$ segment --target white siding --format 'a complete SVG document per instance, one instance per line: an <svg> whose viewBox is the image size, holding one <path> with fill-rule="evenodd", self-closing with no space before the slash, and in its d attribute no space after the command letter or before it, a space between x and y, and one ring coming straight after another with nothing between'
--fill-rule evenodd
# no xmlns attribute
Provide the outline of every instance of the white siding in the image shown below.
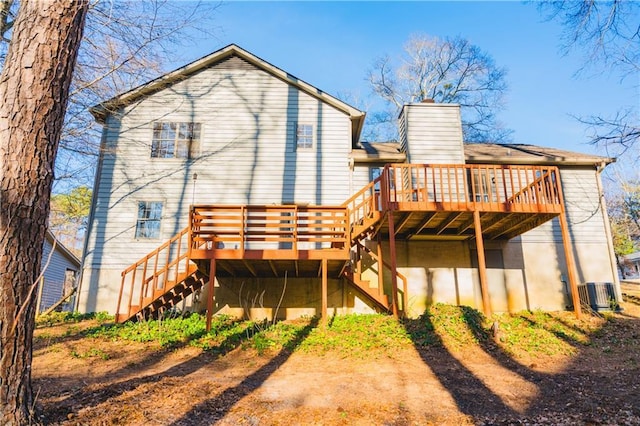
<svg viewBox="0 0 640 426"><path fill-rule="evenodd" d="M152 95L108 117L104 135L105 152L95 196L96 202L85 260L85 269L105 269L121 270L149 252L186 226L190 204L260 204L301 203L315 205L342 204L349 196L350 175L348 157L351 145L351 120L346 114L255 67L235 58L198 73L185 80ZM199 155L190 160L150 158L153 121L194 122L202 123ZM138 201L163 201L163 208L160 239L155 240L135 240ZM296 150L295 133L297 123L312 125L314 133L313 148ZM90 303L86 307L92 311L97 305ZM94 273L86 271L86 280Z"/></svg>
<svg viewBox="0 0 640 426"><path fill-rule="evenodd" d="M592 167L566 167L560 169L567 218L574 257L576 264L579 282L615 282L615 275L609 255L609 245L602 208L599 197L596 170ZM527 280L539 286L543 286L545 282L560 282L567 279L567 271L559 219L556 218L522 235L521 239L526 268ZM538 305L543 306L545 302L541 301Z"/></svg>
<svg viewBox="0 0 640 426"><path fill-rule="evenodd" d="M353 193L356 193L373 180L372 169L382 169L383 166L379 166L371 164L356 164L352 173L352 181Z"/></svg>
<svg viewBox="0 0 640 426"><path fill-rule="evenodd" d="M460 112L459 105L447 104L436 104L423 103L404 105L400 117L400 129L401 145L407 153L408 162L416 164L464 164L464 156Z"/></svg>

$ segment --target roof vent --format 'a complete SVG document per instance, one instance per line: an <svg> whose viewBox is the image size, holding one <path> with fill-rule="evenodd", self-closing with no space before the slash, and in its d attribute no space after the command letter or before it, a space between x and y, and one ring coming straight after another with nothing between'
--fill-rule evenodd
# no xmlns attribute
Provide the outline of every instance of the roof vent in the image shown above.
<svg viewBox="0 0 640 426"><path fill-rule="evenodd" d="M434 99L428 98L426 98L422 100L421 103L431 103L431 104L435 103Z"/></svg>

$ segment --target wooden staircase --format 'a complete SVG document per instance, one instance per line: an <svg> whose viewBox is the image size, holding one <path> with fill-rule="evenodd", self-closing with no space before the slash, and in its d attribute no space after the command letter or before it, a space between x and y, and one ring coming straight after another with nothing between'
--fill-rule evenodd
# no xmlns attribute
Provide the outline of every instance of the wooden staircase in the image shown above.
<svg viewBox="0 0 640 426"><path fill-rule="evenodd" d="M372 287L370 281L366 280L362 280L360 272L345 271L343 275L346 280L350 284L370 301L380 310L387 313L391 313L391 306L387 296L383 293L378 292L378 287Z"/></svg>
<svg viewBox="0 0 640 426"><path fill-rule="evenodd" d="M119 314L115 322L123 322L129 320L134 320L155 319L167 310L172 308L187 297L203 287L208 281L208 277L194 266L190 273L184 275L175 281L167 283L165 287L154 292L149 296L144 297L141 305L131 305L128 312L124 314Z"/></svg>
<svg viewBox="0 0 640 426"><path fill-rule="evenodd" d="M191 224L171 239L123 271L116 317L116 322L154 318L208 283L208 257L252 260L255 253L250 248L262 244L278 244L287 246L282 248L256 251L266 258L275 260L296 256L298 247L320 244L325 246L304 255L316 259L328 259L343 258L348 265L349 253L361 254L361 241L373 233L382 216L380 210L380 193L374 189L381 184L378 178L366 186L339 207L256 206L197 206L192 209ZM362 270L343 267L341 275L381 311L390 312L391 306L381 287L371 287L368 281L361 280Z"/></svg>
<svg viewBox="0 0 640 426"><path fill-rule="evenodd" d="M181 231L172 238L122 272L122 280L115 319L118 324L129 320L154 318L166 310L171 308L186 297L204 286L207 281L207 276L189 259L189 227ZM126 288L128 295L127 302L122 306Z"/></svg>
<svg viewBox="0 0 640 426"><path fill-rule="evenodd" d="M370 234L375 232L375 227L379 222L382 216L383 207L382 203L381 192L375 189L380 187L382 176L379 176L356 193L342 204L349 210L349 222L351 227L350 231L352 246L355 241L359 241Z"/></svg>
<svg viewBox="0 0 640 426"><path fill-rule="evenodd" d="M377 227L383 216L382 194L380 190L381 186L382 176L378 177L358 191L343 204L349 209L351 229L352 262L350 268L346 268L343 274L349 284L357 290L376 306L379 310L389 313L393 310L388 297L384 292L380 265L385 266L376 255L369 250L362 242L377 232ZM380 277L376 286L372 286L370 281L362 278L364 270L361 255L366 252L375 259L379 270L374 274Z"/></svg>
<svg viewBox="0 0 640 426"><path fill-rule="evenodd" d="M372 251L360 240L354 241L355 255L351 270L345 270L344 276L350 284L363 294L381 310L388 313L392 313L392 306L387 295L384 291L383 276L385 268L391 273L394 273L391 265L380 258L377 254ZM407 305L407 288L408 282L406 277L396 270L396 277L403 283L400 292L398 311L404 312ZM370 280L363 280L363 275L366 270L372 270L373 275L378 278L377 284L373 287ZM372 261L372 265L366 266L363 261L365 253Z"/></svg>

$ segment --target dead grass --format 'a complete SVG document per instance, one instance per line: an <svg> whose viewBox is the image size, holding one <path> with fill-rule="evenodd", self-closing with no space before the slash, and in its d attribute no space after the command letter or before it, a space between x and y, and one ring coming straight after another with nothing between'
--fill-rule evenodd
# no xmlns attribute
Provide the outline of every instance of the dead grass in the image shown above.
<svg viewBox="0 0 640 426"><path fill-rule="evenodd" d="M522 313L485 319L472 309L439 305L419 319L399 323L382 316L336 318L328 329L319 328L310 319L263 328L230 322L211 336L198 331L198 326L191 323L190 334L168 341L125 338L115 331L119 329L101 326L94 320L37 328L33 368L34 387L38 392L39 421L50 425L103 424L156 425L249 424L271 425L320 424L512 424L525 421L538 424L640 424L640 387L637 380L640 372L640 304L628 302L623 312L606 318L590 317L578 322L570 313Z"/></svg>

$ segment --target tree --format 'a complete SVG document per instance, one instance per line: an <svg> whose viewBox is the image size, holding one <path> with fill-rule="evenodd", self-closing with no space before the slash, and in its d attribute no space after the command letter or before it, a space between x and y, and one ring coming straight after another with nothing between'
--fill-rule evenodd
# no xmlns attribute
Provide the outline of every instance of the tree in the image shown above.
<svg viewBox="0 0 640 426"><path fill-rule="evenodd" d="M100 128L89 112L90 107L148 81L167 71L166 67L179 59L180 47L192 44L199 34L211 32L215 28L212 17L219 4L212 2L173 2L162 0L117 1L97 0L91 2L87 16L82 45L79 52L56 164L56 191L65 192L70 188L80 185L91 186L100 149ZM3 57L3 41L11 37L12 15L19 0L0 0L0 63ZM2 10L7 10L6 19L2 20Z"/></svg>
<svg viewBox="0 0 640 426"><path fill-rule="evenodd" d="M511 132L501 127L497 120L496 114L503 108L503 97L507 89L506 70L497 66L492 57L464 38L458 37L441 39L420 34L411 36L404 48L404 54L396 59L386 56L377 59L368 75L368 79L375 93L382 97L391 108L381 114L374 114L379 122L394 120L405 103L419 102L425 99L432 99L439 103L460 103L464 137L467 142L501 142L507 140Z"/></svg>
<svg viewBox="0 0 640 426"><path fill-rule="evenodd" d="M0 80L0 330L0 423L4 425L30 424L33 399L30 374L36 295L34 290L39 272L47 220L55 157L61 133L72 75L83 31L88 1L42 0L22 2L13 25L12 36Z"/></svg>
<svg viewBox="0 0 640 426"><path fill-rule="evenodd" d="M607 198L607 205L611 226L614 249L618 263L621 272L624 272L622 262L622 258L627 255L635 252L640 249L640 182L622 182L616 192L610 191Z"/></svg>
<svg viewBox="0 0 640 426"><path fill-rule="evenodd" d="M56 237L61 242L77 256L80 257L82 249L81 245L87 225L88 217L90 209L92 193L91 189L86 186L78 186L67 192L56 194L51 197L51 209L49 219L49 229Z"/></svg>
<svg viewBox="0 0 640 426"><path fill-rule="evenodd" d="M640 2L624 0L603 1L583 0L566 0L562 1L545 1L538 4L539 10L546 15L547 19L559 21L563 28L562 38L564 52L578 50L584 53L584 65L579 71L584 71L593 67L600 67L616 74L623 80L629 78L636 79L640 68ZM624 106L612 117L596 115L578 118L591 129L590 139L593 144L602 146L615 155L627 155L633 159L637 158L640 151L640 120L637 102L633 105Z"/></svg>

